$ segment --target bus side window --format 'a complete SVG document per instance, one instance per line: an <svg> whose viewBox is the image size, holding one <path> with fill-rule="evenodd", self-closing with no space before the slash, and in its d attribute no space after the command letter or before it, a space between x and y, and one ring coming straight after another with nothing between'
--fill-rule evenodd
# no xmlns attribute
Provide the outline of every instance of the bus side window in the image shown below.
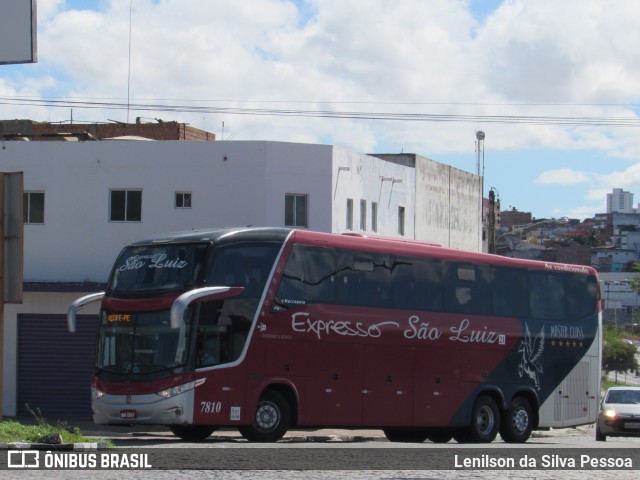
<svg viewBox="0 0 640 480"><path fill-rule="evenodd" d="M205 280L205 285L218 286L241 286L245 289L241 296L243 297L260 298L279 248L277 245L267 243L263 244L240 243L220 247L215 251L215 255L208 268Z"/></svg>
<svg viewBox="0 0 640 480"><path fill-rule="evenodd" d="M567 307L567 314L569 319L574 320L580 320L594 313L597 300L597 281L594 276L574 273L568 273L565 278Z"/></svg>
<svg viewBox="0 0 640 480"><path fill-rule="evenodd" d="M445 263L445 294L444 299L448 310L459 313L480 314L487 314L491 312L491 296L490 292L491 272L489 266L466 264L451 261Z"/></svg>
<svg viewBox="0 0 640 480"><path fill-rule="evenodd" d="M329 248L294 245L288 256L284 271L281 278L276 297L275 311L280 307L289 307L311 303L335 303L335 257L334 250Z"/></svg>
<svg viewBox="0 0 640 480"><path fill-rule="evenodd" d="M391 307L390 262L388 255L363 252L353 252L344 250L338 253L336 267L337 273L336 277L338 300L339 304L348 305L368 306L382 308Z"/></svg>
<svg viewBox="0 0 640 480"><path fill-rule="evenodd" d="M306 303L306 297L304 283L303 252L296 244L289 253L285 267L282 275L280 281L276 296L276 304L274 305L276 310L278 305L282 306L286 306Z"/></svg>
<svg viewBox="0 0 640 480"><path fill-rule="evenodd" d="M547 320L561 320L566 318L565 307L565 291L563 278L562 274L543 271L529 271L530 300L531 317Z"/></svg>
<svg viewBox="0 0 640 480"><path fill-rule="evenodd" d="M442 282L442 262L439 260L410 257L397 256L392 267L391 279L393 306L399 309L413 309L420 310L441 311L443 307Z"/></svg>
<svg viewBox="0 0 640 480"><path fill-rule="evenodd" d="M336 299L335 283L336 267L335 250L331 248L315 247L308 247L307 254L305 260L306 287L308 296L309 303L335 303Z"/></svg>
<svg viewBox="0 0 640 480"><path fill-rule="evenodd" d="M530 316L527 280L527 270L504 267L496 267L493 272L492 291L494 312L496 315L521 318L526 318Z"/></svg>

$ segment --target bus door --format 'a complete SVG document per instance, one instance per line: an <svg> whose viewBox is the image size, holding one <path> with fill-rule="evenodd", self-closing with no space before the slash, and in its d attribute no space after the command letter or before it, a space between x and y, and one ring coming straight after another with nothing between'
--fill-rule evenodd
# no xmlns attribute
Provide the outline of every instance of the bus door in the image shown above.
<svg viewBox="0 0 640 480"><path fill-rule="evenodd" d="M406 346L366 345L365 350L363 397L363 407L364 423L369 425L386 426L411 425L413 414L413 402L414 348Z"/></svg>
<svg viewBox="0 0 640 480"><path fill-rule="evenodd" d="M232 376L226 366L239 358L241 352L242 342L235 338L243 338L237 334L239 328L233 316L227 312L230 301L228 299L204 302L195 305L195 313L198 317L198 328L196 336L196 378L205 381L196 388L196 399L194 407L194 423L208 425L224 425L232 421L239 421L240 407L237 403L238 392L243 393L243 386L231 385L232 380L244 379L244 375L240 375L236 372ZM230 394L235 393L234 399L230 398Z"/></svg>
<svg viewBox="0 0 640 480"><path fill-rule="evenodd" d="M362 424L362 390L363 344L348 344L328 342L315 342L309 344L309 363L307 397L308 424L319 425L342 425L355 426Z"/></svg>

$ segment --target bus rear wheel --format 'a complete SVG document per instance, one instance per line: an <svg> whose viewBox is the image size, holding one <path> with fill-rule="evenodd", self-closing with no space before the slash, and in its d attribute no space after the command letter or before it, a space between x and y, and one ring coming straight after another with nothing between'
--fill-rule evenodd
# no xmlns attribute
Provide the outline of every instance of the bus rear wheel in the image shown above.
<svg viewBox="0 0 640 480"><path fill-rule="evenodd" d="M397 427L399 428L384 428L383 432L386 438L391 442L419 443L423 443L427 438L428 433L425 429L407 428Z"/></svg>
<svg viewBox="0 0 640 480"><path fill-rule="evenodd" d="M471 425L465 428L459 429L454 433L454 437L458 443L489 443L493 441L497 435L500 425L500 413L496 403L491 397L484 395L477 399L472 410Z"/></svg>
<svg viewBox="0 0 640 480"><path fill-rule="evenodd" d="M280 440L284 435L288 429L291 423L291 407L285 398L277 392L272 390L267 390L262 396L258 402L254 418L252 424L238 427L239 431L243 437L252 442L274 442Z"/></svg>
<svg viewBox="0 0 640 480"><path fill-rule="evenodd" d="M185 441L194 442L204 441L218 428L213 426L191 425L171 425L169 428L174 435Z"/></svg>
<svg viewBox="0 0 640 480"><path fill-rule="evenodd" d="M500 435L505 442L514 443L523 443L530 437L533 427L533 416L531 407L529 401L523 397L516 397L511 402L502 421L500 428Z"/></svg>

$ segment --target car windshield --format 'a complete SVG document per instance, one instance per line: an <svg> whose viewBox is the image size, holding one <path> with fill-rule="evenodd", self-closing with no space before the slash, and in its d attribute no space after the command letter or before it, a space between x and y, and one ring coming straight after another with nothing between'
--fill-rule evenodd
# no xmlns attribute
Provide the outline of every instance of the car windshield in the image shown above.
<svg viewBox="0 0 640 480"><path fill-rule="evenodd" d="M606 400L606 403L613 404L640 404L640 390L609 390Z"/></svg>
<svg viewBox="0 0 640 480"><path fill-rule="evenodd" d="M209 244L200 243L198 244L175 244L132 246L124 249L115 264L108 286L110 291L121 293L137 293L155 291L185 289L195 285L202 261Z"/></svg>

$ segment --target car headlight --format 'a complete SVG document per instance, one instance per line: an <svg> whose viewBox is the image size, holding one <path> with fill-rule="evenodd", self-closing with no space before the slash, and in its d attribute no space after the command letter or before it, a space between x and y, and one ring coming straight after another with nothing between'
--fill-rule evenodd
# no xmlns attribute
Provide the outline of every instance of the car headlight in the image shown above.
<svg viewBox="0 0 640 480"><path fill-rule="evenodd" d="M193 389L198 386L204 383L205 379L203 378L180 385L169 388L156 393L158 395L164 398L169 398L183 393Z"/></svg>
<svg viewBox="0 0 640 480"><path fill-rule="evenodd" d="M607 409L604 413L604 415L608 418L614 418L616 417L616 413L615 410L611 409Z"/></svg>

